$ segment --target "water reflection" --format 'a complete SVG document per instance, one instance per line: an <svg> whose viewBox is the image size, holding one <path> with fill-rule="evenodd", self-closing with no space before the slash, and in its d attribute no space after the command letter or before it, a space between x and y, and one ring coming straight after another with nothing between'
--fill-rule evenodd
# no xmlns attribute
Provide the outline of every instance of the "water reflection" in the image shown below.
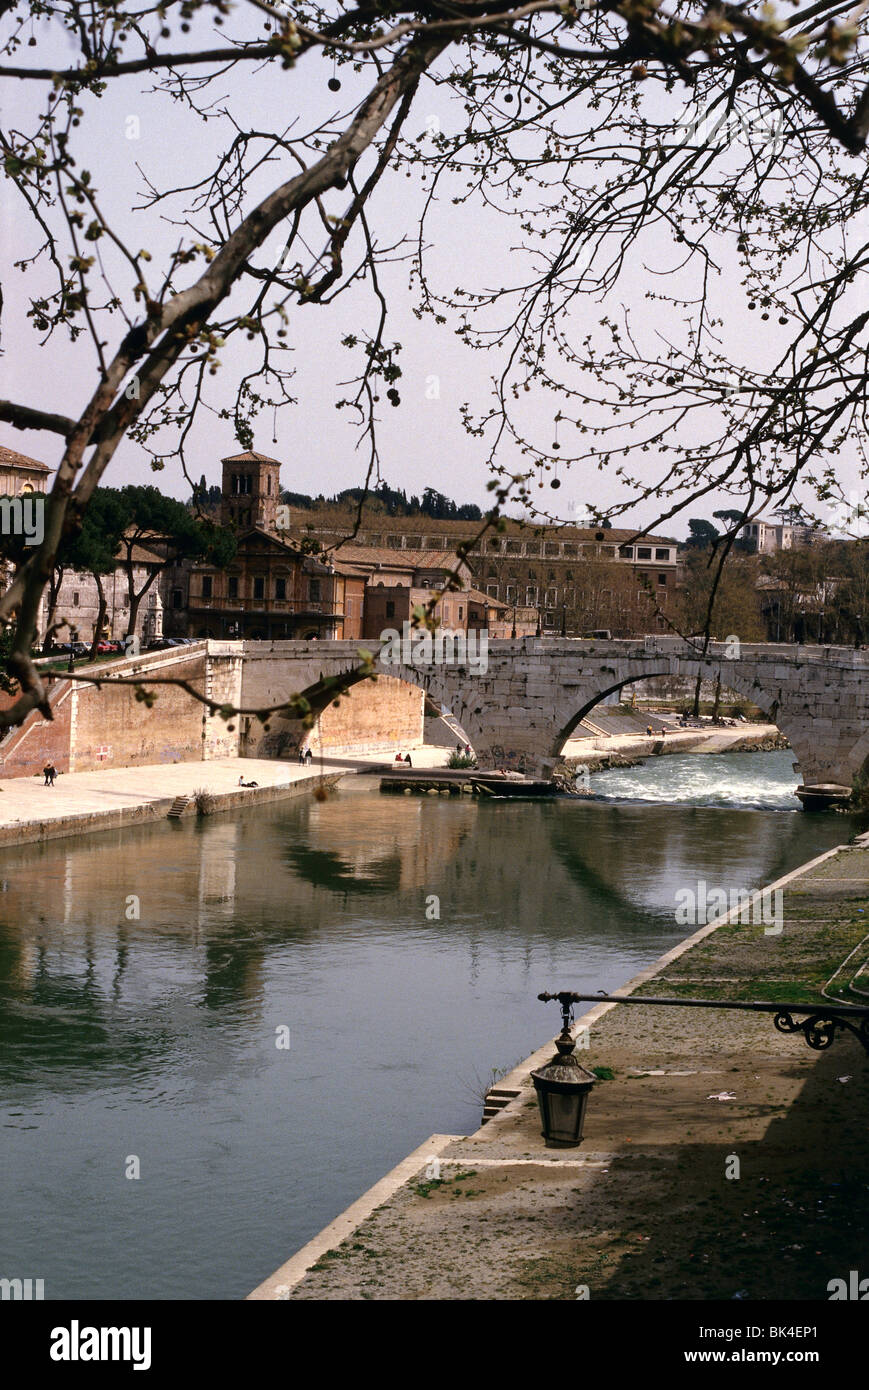
<svg viewBox="0 0 869 1390"><path fill-rule="evenodd" d="M523 1057L541 1042L547 1026L535 993L560 982L584 990L616 987L684 935L673 919L675 890L700 878L752 889L848 835L848 819L707 808L573 802L523 803L383 796L355 782L324 803L299 799L228 818L147 827L22 848L0 855L0 1078L7 1107L0 1120L0 1161L4 1179L0 1247L15 1266L47 1276L49 1296L240 1296L429 1133L475 1128L480 1111L465 1082ZM140 1186L123 1181L123 1158L139 1153L145 1177ZM276 1028L291 1028L290 1052L275 1049ZM424 906L431 894L440 898L440 920L427 920Z"/></svg>

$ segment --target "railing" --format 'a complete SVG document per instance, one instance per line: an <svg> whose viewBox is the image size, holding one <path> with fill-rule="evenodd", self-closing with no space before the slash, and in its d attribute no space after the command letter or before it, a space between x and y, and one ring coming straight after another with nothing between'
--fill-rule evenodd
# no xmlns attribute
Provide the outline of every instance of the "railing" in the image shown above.
<svg viewBox="0 0 869 1390"><path fill-rule="evenodd" d="M815 1050L824 1050L830 1047L838 1034L847 1031L857 1038L865 1052L869 1055L869 1007L822 1002L814 1004L755 1001L709 1000L631 996L591 995L562 991L557 993L540 993L537 998L542 1002L558 1001L561 1007L563 1021L566 1027L572 1005L578 1002L606 1003L666 1007L688 1007L765 1013L774 1015L773 1024L778 1031L790 1034L802 1031L806 1045Z"/></svg>

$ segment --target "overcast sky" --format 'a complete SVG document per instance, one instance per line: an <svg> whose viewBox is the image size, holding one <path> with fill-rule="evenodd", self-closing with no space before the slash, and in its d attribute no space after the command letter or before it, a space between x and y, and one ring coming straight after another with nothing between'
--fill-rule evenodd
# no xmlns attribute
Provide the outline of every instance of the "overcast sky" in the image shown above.
<svg viewBox="0 0 869 1390"><path fill-rule="evenodd" d="M501 366L493 355L471 351L456 336L452 326L414 317L406 263L393 266L381 275L392 308L386 339L403 343L400 408L381 402L380 439L383 475L390 484L418 493L430 485L462 502L487 503L484 444L463 432L458 409L466 400L477 414L490 403L490 376ZM181 236L159 210L137 211L147 179L162 188L203 178L229 139L224 121L204 122L166 94L150 94L140 75L112 81L101 100L86 95L78 168L89 167L109 222L153 253L155 267ZM271 411L259 417L254 447L281 460L283 486L296 491L327 494L362 481L366 458L357 451L357 430L335 409L336 385L356 361L340 344L340 337L376 322L370 294L352 291L329 308L303 306L293 310L290 332L296 376L290 388L300 403L279 413L274 437ZM10 265L33 248L31 223L7 182L1 215L4 277L2 395L76 417L95 386L94 352L86 336L72 347L57 338L40 350L26 316L28 294L48 281L40 269L24 275ZM277 66L240 65L211 89L210 101L220 107L223 97L241 125L268 131L288 127L301 112L307 125L314 116L351 109L365 94L370 78L342 66L340 94L327 92L333 62L315 53L287 72ZM448 195L436 208L429 262L441 287L488 285L513 272L518 227L495 215L453 206ZM649 284L673 263L671 245L651 240L628 263L613 302L632 305L646 331L672 333L671 310L645 302ZM413 232L424 189L418 177L389 172L376 193L371 223L383 243ZM763 338L726 272L712 293L727 316L727 342L757 366L770 366L784 342L771 327ZM582 476L572 468L557 495L548 488L535 494L547 508L557 501L564 519L583 520L588 501L607 506L623 497L615 478L592 469ZM204 411L191 433L188 449L191 476L219 483L221 456L239 451L230 423ZM154 474L144 450L129 440L120 446L104 480L108 483L155 482L167 493L185 498L190 490L176 465ZM235 337L222 355L226 370L210 384L214 406L231 405L235 379L254 364L253 345ZM2 92L4 124L25 128L42 95L38 87L7 81ZM410 124L417 133L434 113L448 131L461 119L461 108L423 85ZM59 440L45 433L15 431L0 427L0 440L55 467L60 455ZM17 62L70 63L75 53L62 32L49 42L38 27L39 47L19 49ZM540 391L522 402L541 443L548 442L556 405ZM249 7L238 9L230 24L205 36L209 44L230 33L262 34L262 15ZM601 307L585 297L572 325L576 342L601 316ZM647 524L657 515L653 500L616 524ZM272 163L255 189L274 185L292 165ZM717 506L733 506L733 498L714 493L705 505L687 513L710 515ZM326 199L327 211L340 216L348 196L334 190ZM686 515L665 527L678 537L687 533ZM503 462L519 468L521 457L507 449ZM110 350L124 331L116 318ZM438 379L439 397L431 400L431 378ZM649 479L657 476L656 460L649 457ZM683 99L673 96L675 114Z"/></svg>

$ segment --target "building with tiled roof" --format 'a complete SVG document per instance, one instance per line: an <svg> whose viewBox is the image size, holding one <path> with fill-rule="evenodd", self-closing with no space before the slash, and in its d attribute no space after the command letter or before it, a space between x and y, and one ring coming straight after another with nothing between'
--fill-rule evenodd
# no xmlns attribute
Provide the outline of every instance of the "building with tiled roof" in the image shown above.
<svg viewBox="0 0 869 1390"><path fill-rule="evenodd" d="M0 445L0 495L9 497L28 492L45 493L47 477L53 470L40 461L30 458L7 446Z"/></svg>

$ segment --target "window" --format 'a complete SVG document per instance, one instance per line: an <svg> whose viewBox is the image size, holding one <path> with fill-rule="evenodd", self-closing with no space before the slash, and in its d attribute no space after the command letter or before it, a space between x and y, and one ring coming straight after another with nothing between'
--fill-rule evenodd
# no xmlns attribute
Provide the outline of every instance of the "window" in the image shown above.
<svg viewBox="0 0 869 1390"><path fill-rule="evenodd" d="M556 621L556 617L555 613L551 611L546 611L544 619L545 625L549 627L555 626Z"/></svg>
<svg viewBox="0 0 869 1390"><path fill-rule="evenodd" d="M267 494L271 496L271 486L272 482L271 475L267 476Z"/></svg>
<svg viewBox="0 0 869 1390"><path fill-rule="evenodd" d="M213 587L213 580L211 575L205 575L202 579L202 597L205 599L211 599Z"/></svg>
<svg viewBox="0 0 869 1390"><path fill-rule="evenodd" d="M548 556L557 556L560 552L560 546L558 543L546 542L544 548L544 553Z"/></svg>
<svg viewBox="0 0 869 1390"><path fill-rule="evenodd" d="M74 591L73 596L73 606L78 608L79 604L79 591Z"/></svg>
<svg viewBox="0 0 869 1390"><path fill-rule="evenodd" d="M659 573L657 577L657 581L658 585L666 585L668 581L666 573Z"/></svg>
<svg viewBox="0 0 869 1390"><path fill-rule="evenodd" d="M264 599L264 585L265 581L263 576L255 576L253 582L253 595L254 599Z"/></svg>
<svg viewBox="0 0 869 1390"><path fill-rule="evenodd" d="M537 542L533 543L530 542L526 544L526 549L525 553L529 556L539 556L540 552L540 546Z"/></svg>
<svg viewBox="0 0 869 1390"><path fill-rule="evenodd" d="M550 588L545 591L544 604L547 607L551 607L556 605L558 601L556 588Z"/></svg>
<svg viewBox="0 0 869 1390"><path fill-rule="evenodd" d="M319 601L321 598L321 581L318 579L311 579L309 587L309 596L312 601Z"/></svg>
<svg viewBox="0 0 869 1390"><path fill-rule="evenodd" d="M563 549L563 553L565 557L575 557L577 554L577 546L574 544L565 543Z"/></svg>
<svg viewBox="0 0 869 1390"><path fill-rule="evenodd" d="M459 605L458 612L458 616L459 620L463 620L463 607Z"/></svg>
<svg viewBox="0 0 869 1390"><path fill-rule="evenodd" d="M385 614L387 618L393 618L395 615L395 605L394 601L387 601L385 607Z"/></svg>
<svg viewBox="0 0 869 1390"><path fill-rule="evenodd" d="M652 553L650 547L638 547L636 552L638 560L651 559Z"/></svg>
<svg viewBox="0 0 869 1390"><path fill-rule="evenodd" d="M517 592L517 586L514 584L506 584L506 601L508 604L512 604L516 602Z"/></svg>
<svg viewBox="0 0 869 1390"><path fill-rule="evenodd" d="M183 600L182 590L176 588L172 590L172 607L176 610L181 609Z"/></svg>
<svg viewBox="0 0 869 1390"><path fill-rule="evenodd" d="M275 580L275 598L280 601L286 601L286 579L282 577Z"/></svg>
<svg viewBox="0 0 869 1390"><path fill-rule="evenodd" d="M498 599L499 595L499 585L497 584L488 584L486 590L487 596L493 598Z"/></svg>
<svg viewBox="0 0 869 1390"><path fill-rule="evenodd" d="M526 606L533 607L537 605L538 591L536 586L526 586Z"/></svg>
<svg viewBox="0 0 869 1390"><path fill-rule="evenodd" d="M501 541L496 539L492 540L490 539L488 542L487 548L489 552L500 552L501 548Z"/></svg>
<svg viewBox="0 0 869 1390"><path fill-rule="evenodd" d="M633 546L622 546L619 550L619 555L621 559L633 559Z"/></svg>
<svg viewBox="0 0 869 1390"><path fill-rule="evenodd" d="M508 553L517 554L522 554L522 542L515 540L507 540L506 545L506 549Z"/></svg>
<svg viewBox="0 0 869 1390"><path fill-rule="evenodd" d="M230 576L228 580L228 597L231 599L238 599L238 585L239 581L237 576Z"/></svg>
<svg viewBox="0 0 869 1390"><path fill-rule="evenodd" d="M661 561L668 561L670 557L670 551L666 548L655 548L655 559Z"/></svg>

